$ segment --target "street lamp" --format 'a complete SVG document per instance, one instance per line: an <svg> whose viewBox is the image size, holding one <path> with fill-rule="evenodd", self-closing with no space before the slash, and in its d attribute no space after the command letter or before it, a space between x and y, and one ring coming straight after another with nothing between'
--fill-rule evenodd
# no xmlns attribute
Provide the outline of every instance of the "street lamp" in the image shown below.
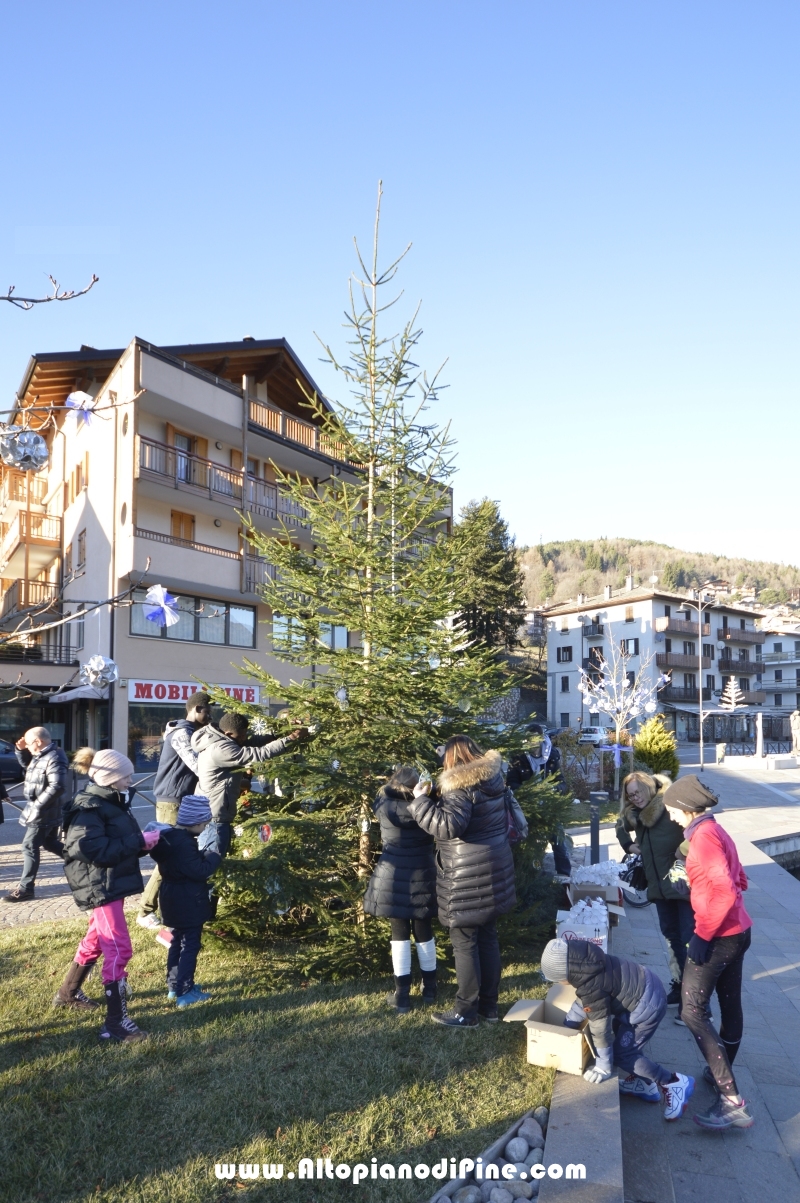
<svg viewBox="0 0 800 1203"><path fill-rule="evenodd" d="M714 605L716 600L713 596L709 599L708 595L703 595L702 586L698 593L697 601L698 621L698 655L699 673L698 677L699 729L700 772L704 771L703 696L703 657L702 614L704 603L707 611ZM709 639L711 635L711 628L709 623L710 634Z"/></svg>

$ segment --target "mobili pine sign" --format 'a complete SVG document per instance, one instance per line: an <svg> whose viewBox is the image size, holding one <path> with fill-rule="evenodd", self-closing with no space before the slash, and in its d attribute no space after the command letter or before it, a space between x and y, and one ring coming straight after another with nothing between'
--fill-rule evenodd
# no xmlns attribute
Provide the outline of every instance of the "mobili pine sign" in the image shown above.
<svg viewBox="0 0 800 1203"><path fill-rule="evenodd" d="M128 679L128 700L132 703L148 703L175 704L184 703L195 693L204 687L198 682L179 682L148 679ZM256 685L244 685L218 684L214 683L212 687L224 690L232 700L248 703L260 703L260 687Z"/></svg>

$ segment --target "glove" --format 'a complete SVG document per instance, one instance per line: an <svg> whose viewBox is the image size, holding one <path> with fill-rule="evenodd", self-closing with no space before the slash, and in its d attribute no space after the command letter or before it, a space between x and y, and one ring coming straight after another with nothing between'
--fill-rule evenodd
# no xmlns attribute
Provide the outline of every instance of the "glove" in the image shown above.
<svg viewBox="0 0 800 1203"><path fill-rule="evenodd" d="M572 1005L564 1020L564 1026L574 1029L579 1029L582 1025L586 1017L584 1009L580 1001L576 999Z"/></svg>
<svg viewBox="0 0 800 1203"><path fill-rule="evenodd" d="M596 1050L596 1059L595 1066L589 1069L584 1072L584 1079L593 1084L598 1084L607 1080L612 1076L613 1068L613 1053L611 1047L605 1048L598 1047Z"/></svg>
<svg viewBox="0 0 800 1203"><path fill-rule="evenodd" d="M695 964L702 965L706 963L709 958L711 942L703 939L695 934L691 939L688 946L688 956Z"/></svg>
<svg viewBox="0 0 800 1203"><path fill-rule="evenodd" d="M141 834L146 848L149 851L157 844L160 838L160 831L146 831Z"/></svg>

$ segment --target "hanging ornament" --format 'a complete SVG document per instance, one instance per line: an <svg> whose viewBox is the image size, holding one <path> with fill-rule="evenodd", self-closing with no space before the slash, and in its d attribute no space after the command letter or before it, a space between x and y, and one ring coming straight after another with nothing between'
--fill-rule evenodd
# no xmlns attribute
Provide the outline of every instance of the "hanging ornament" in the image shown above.
<svg viewBox="0 0 800 1203"><path fill-rule="evenodd" d="M645 704L644 708L646 713L651 714L656 712L657 708L657 704L653 701L650 701Z"/></svg>
<svg viewBox="0 0 800 1203"><path fill-rule="evenodd" d="M170 627L176 625L180 620L177 608L177 599L170 594L164 587L159 584L151 587L147 592L144 605L145 618L160 627Z"/></svg>
<svg viewBox="0 0 800 1203"><path fill-rule="evenodd" d="M45 439L37 433L28 429L22 430L6 429L0 438L0 457L7 466L17 468L23 471L38 471L48 463L49 453Z"/></svg>
<svg viewBox="0 0 800 1203"><path fill-rule="evenodd" d="M71 411L68 417L73 419L79 430L82 425L89 426L94 412L95 400L90 394L82 391L74 391L67 396L65 404Z"/></svg>
<svg viewBox="0 0 800 1203"><path fill-rule="evenodd" d="M118 679L119 675L118 667L114 661L98 654L89 658L87 662L82 665L80 671L80 681L99 690L103 690L109 686Z"/></svg>
<svg viewBox="0 0 800 1203"><path fill-rule="evenodd" d="M344 685L341 685L334 695L339 707L343 711L349 708L349 704L348 691Z"/></svg>
<svg viewBox="0 0 800 1203"><path fill-rule="evenodd" d="M461 712L466 713L471 709L471 702L469 698L464 697L458 700L457 706Z"/></svg>
<svg viewBox="0 0 800 1203"><path fill-rule="evenodd" d="M332 771L337 772L340 767L340 762L338 759L334 759L331 763L331 767Z"/></svg>
<svg viewBox="0 0 800 1203"><path fill-rule="evenodd" d="M262 843L269 843L273 833L271 825L269 823L265 823L260 827L259 836Z"/></svg>
<svg viewBox="0 0 800 1203"><path fill-rule="evenodd" d="M266 720L262 717L258 717L251 721L250 728L255 735L263 735L267 734L270 728Z"/></svg>
<svg viewBox="0 0 800 1203"><path fill-rule="evenodd" d="M244 827L240 825L234 826L234 834L237 838L241 838L244 834Z"/></svg>
<svg viewBox="0 0 800 1203"><path fill-rule="evenodd" d="M248 859L250 858L252 854L250 848L244 848L241 854L243 858Z"/></svg>

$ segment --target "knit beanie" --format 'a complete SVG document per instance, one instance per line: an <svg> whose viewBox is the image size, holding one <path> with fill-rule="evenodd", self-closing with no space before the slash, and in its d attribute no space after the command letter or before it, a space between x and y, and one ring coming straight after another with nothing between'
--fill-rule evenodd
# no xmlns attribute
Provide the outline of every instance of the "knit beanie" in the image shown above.
<svg viewBox="0 0 800 1203"><path fill-rule="evenodd" d="M556 982L567 982L567 970L568 948L567 942L562 939L554 939L549 942L543 951L541 959L541 971L546 979Z"/></svg>
<svg viewBox="0 0 800 1203"><path fill-rule="evenodd" d="M88 776L98 785L102 787L112 787L132 776L134 772L134 767L128 757L113 749L105 749L95 753L88 771Z"/></svg>
<svg viewBox="0 0 800 1203"><path fill-rule="evenodd" d="M178 825L188 827L211 821L212 815L209 800L205 795L186 795L180 802L177 819Z"/></svg>
<svg viewBox="0 0 800 1203"><path fill-rule="evenodd" d="M702 812L717 805L719 800L718 795L702 783L696 775L689 775L679 779L668 787L662 796L665 806L677 808L687 812Z"/></svg>

